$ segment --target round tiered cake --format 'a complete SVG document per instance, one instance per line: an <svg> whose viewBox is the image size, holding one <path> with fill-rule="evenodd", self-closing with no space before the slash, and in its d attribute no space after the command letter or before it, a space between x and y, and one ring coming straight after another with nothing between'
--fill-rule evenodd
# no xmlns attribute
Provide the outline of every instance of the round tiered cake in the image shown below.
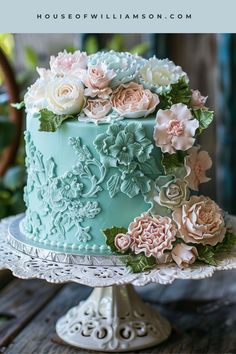
<svg viewBox="0 0 236 354"><path fill-rule="evenodd" d="M174 261L183 268L196 261L214 262L215 253L232 245L235 238L226 222L225 216L216 203L207 197L197 195L199 184L209 180L205 173L212 163L209 155L196 144L196 138L212 121L214 113L205 106L206 100L197 90L190 90L188 77L181 68L167 59L161 60L154 57L148 60L129 53L101 52L91 55L78 51L72 54L65 51L50 59L50 70L38 69L39 78L28 90L24 99L27 115L27 128L25 134L28 178L25 190L26 214L21 224L21 230L26 237L43 245L84 254L125 254L126 263L137 272L154 266L158 263Z"/></svg>

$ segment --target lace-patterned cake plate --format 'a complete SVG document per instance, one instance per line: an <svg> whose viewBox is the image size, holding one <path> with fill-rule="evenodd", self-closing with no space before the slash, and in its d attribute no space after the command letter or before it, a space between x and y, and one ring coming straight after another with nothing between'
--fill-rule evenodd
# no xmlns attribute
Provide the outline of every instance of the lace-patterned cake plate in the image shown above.
<svg viewBox="0 0 236 354"><path fill-rule="evenodd" d="M151 283L166 284L171 283L176 279L200 279L212 276L215 271L236 268L236 250L218 256L216 266L212 266L198 263L186 269L180 269L177 265L171 264L159 266L152 270L146 272L134 274L127 267L123 266L120 258L112 255L108 257L81 255L44 249L35 244L25 243L19 230L19 222L24 215L19 215L3 219L0 224L0 269L10 269L16 277L25 279L36 278L43 279L49 282L58 283L74 282L90 286L95 288L87 300L81 302L57 321L56 328L57 335L65 342L77 347L100 352L124 352L144 349L159 344L168 338L171 332L171 326L167 319L163 318L156 310L143 303L131 285L141 286ZM236 217L231 217L233 228L236 229Z"/></svg>
<svg viewBox="0 0 236 354"><path fill-rule="evenodd" d="M122 256L118 256L80 255L75 253L59 252L44 248L28 241L26 243L19 229L19 223L23 216L23 214L10 217L2 220L0 224L0 269L8 268L12 271L14 275L20 278L41 278L53 283L75 282L93 287L127 284L131 283L136 286L142 286L151 283L167 284L172 282L176 279L200 279L212 276L215 271L236 268L236 250L232 250L230 253L217 255L217 265L215 266L197 263L186 269L180 269L176 264L161 265L151 270L141 273L134 273L122 264ZM236 217L231 217L232 226L236 229Z"/></svg>

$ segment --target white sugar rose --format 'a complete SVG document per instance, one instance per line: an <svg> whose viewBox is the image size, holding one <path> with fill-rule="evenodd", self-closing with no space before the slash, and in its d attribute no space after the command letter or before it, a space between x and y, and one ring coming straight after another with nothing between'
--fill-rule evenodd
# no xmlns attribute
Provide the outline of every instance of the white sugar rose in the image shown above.
<svg viewBox="0 0 236 354"><path fill-rule="evenodd" d="M157 93L164 93L170 91L172 84L177 83L180 79L184 77L186 82L188 82L188 78L186 74L180 66L176 66L173 62L167 59L157 59L154 55L154 57L150 59L145 63L140 70L139 75L139 82L143 84L144 87L149 89Z"/></svg>
<svg viewBox="0 0 236 354"><path fill-rule="evenodd" d="M172 154L179 150L185 151L192 147L196 139L194 138L196 130L199 126L198 120L193 118L191 112L185 104L179 103L171 106L171 108L164 110L160 109L157 113L156 118L156 125L154 129L154 139L157 146L161 148L162 152Z"/></svg>
<svg viewBox="0 0 236 354"><path fill-rule="evenodd" d="M212 161L207 151L199 151L200 147L200 146L196 147L192 147L188 152L188 154L185 158L185 165L187 173L185 180L187 181L188 185L192 190L197 191L200 189L198 188L200 183L204 183L210 181L210 180L211 179L206 176L206 171L211 168L212 164Z"/></svg>
<svg viewBox="0 0 236 354"><path fill-rule="evenodd" d="M101 99L88 99L85 107L83 110L83 111L87 117L98 120L106 117L109 112L111 111L112 107L112 106L109 100Z"/></svg>
<svg viewBox="0 0 236 354"><path fill-rule="evenodd" d="M38 113L39 111L47 106L46 91L46 89L47 81L41 77L39 78L38 78L34 84L29 87L24 97L25 106L26 108L26 112L31 114Z"/></svg>
<svg viewBox="0 0 236 354"><path fill-rule="evenodd" d="M144 89L143 86L133 82L126 84L121 84L113 93L111 99L114 110L120 115L127 118L138 118L145 117L154 112L159 102L159 97L155 94L154 94L149 90Z"/></svg>
<svg viewBox="0 0 236 354"><path fill-rule="evenodd" d="M202 196L192 196L189 201L185 202L181 207L174 210L172 216L178 227L179 233L180 235L186 243L192 243L215 246L218 243L223 241L226 231L225 222L223 217L222 212L218 205L212 200L208 197Z"/></svg>
<svg viewBox="0 0 236 354"><path fill-rule="evenodd" d="M187 245L183 243L180 243L175 246L171 252L172 257L173 259L180 268L186 268L188 267L195 262L198 255L198 252L196 247Z"/></svg>
<svg viewBox="0 0 236 354"><path fill-rule="evenodd" d="M66 49L64 52L60 52L55 58L55 56L51 56L50 61L50 66L52 73L60 76L71 75L75 75L73 76L79 75L80 71L86 68L87 64L87 54L84 52L76 51L73 53L67 53Z"/></svg>
<svg viewBox="0 0 236 354"><path fill-rule="evenodd" d="M67 76L65 77L56 77L49 81L47 87L46 93L48 104L46 108L56 114L62 115L65 114L75 114L80 112L83 107L85 102L84 93L84 89L83 85L79 79L73 76Z"/></svg>

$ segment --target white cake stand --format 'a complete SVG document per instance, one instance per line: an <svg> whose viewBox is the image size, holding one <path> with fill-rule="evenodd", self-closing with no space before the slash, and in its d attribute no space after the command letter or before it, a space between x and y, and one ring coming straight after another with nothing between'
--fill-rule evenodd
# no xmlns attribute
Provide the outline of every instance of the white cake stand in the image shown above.
<svg viewBox="0 0 236 354"><path fill-rule="evenodd" d="M74 253L56 252L52 250L47 250L36 244L25 240L19 229L19 223L24 215L19 215L2 220L0 224L0 269L10 269L16 277L25 279L36 278L44 279L49 282L58 283L74 282L95 288L89 298L70 310L65 316L59 319L56 325L56 332L62 340L71 345L87 349L108 352L117 352L138 350L153 346L167 339L171 332L171 327L168 321L162 317L159 313L148 305L143 303L134 290L133 286L141 286L151 283L166 284L171 283L176 279L200 279L212 276L216 270L224 270L236 268L236 250L232 250L231 253L218 255L216 267L202 264L196 264L190 268L182 270L173 264L158 267L150 271L137 274L131 273L126 267L122 266L122 260L116 256L103 257L99 256L82 256ZM232 221L236 227L236 219L232 217Z"/></svg>

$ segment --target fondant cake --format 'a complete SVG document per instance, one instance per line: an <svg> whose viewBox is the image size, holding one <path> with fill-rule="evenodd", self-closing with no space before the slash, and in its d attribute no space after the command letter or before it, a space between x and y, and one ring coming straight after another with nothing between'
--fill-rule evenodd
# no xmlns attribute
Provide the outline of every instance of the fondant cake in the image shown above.
<svg viewBox="0 0 236 354"><path fill-rule="evenodd" d="M224 213L214 201L207 197L198 195L199 184L209 181L206 172L211 166L212 162L207 152L201 150L196 140L212 121L214 113L206 107L206 98L197 90L190 90L187 73L167 59L161 60L153 57L148 60L129 53L101 52L91 55L78 51L72 54L65 51L50 59L50 69L38 69L39 77L26 93L24 101L27 114L27 122L25 136L28 178L25 193L26 213L21 225L21 231L27 238L55 249L73 250L80 254L125 255L126 264L132 267L133 271L141 271L159 264L173 261L183 268L198 260L214 264L214 254L231 247L235 239Z"/></svg>

